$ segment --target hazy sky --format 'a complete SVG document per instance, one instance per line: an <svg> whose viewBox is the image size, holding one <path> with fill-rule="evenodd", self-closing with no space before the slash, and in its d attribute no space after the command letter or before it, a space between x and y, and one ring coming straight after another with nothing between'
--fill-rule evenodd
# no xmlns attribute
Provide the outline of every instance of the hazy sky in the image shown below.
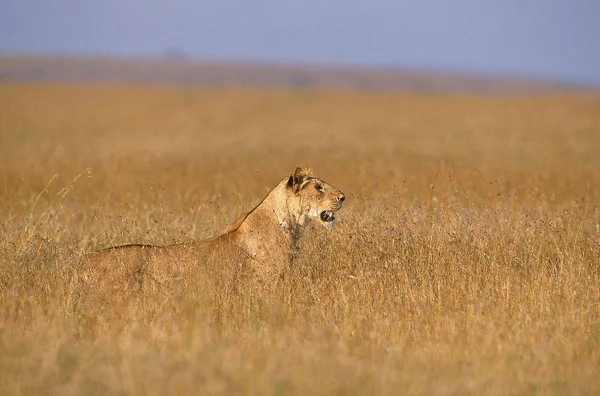
<svg viewBox="0 0 600 396"><path fill-rule="evenodd" d="M194 58L295 62L371 66L391 66L530 76L600 85L600 0L420 0L404 1L382 0L133 0L0 0L0 52L41 52L45 53L161 56L167 48L179 47Z"/></svg>

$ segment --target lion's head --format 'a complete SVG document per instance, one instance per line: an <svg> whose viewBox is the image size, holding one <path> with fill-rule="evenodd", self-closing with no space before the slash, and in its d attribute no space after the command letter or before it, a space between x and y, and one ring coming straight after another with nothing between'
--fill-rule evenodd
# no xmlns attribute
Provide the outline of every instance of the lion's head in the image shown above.
<svg viewBox="0 0 600 396"><path fill-rule="evenodd" d="M297 167L288 180L287 187L297 200L302 215L307 217L307 219L317 221L327 228L331 228L335 219L334 213L340 210L345 199L345 195L339 190L321 179L314 177L310 168L301 168Z"/></svg>

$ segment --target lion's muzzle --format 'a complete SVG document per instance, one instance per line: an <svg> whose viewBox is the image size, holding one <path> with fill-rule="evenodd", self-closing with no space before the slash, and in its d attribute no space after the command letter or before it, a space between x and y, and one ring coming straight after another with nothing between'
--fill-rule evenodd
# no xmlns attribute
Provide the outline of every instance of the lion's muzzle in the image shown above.
<svg viewBox="0 0 600 396"><path fill-rule="evenodd" d="M335 211L339 211L340 210L345 199L345 195L342 193L340 193L339 197L338 195L338 200L337 205L335 209Z"/></svg>

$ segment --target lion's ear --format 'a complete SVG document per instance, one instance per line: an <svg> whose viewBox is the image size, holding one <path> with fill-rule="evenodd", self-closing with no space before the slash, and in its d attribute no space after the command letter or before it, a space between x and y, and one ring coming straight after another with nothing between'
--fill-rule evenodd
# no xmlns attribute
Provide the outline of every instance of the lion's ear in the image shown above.
<svg viewBox="0 0 600 396"><path fill-rule="evenodd" d="M312 170L308 167L303 168L297 167L288 180L288 186L292 188L297 192L300 188L302 184L308 177L312 176Z"/></svg>

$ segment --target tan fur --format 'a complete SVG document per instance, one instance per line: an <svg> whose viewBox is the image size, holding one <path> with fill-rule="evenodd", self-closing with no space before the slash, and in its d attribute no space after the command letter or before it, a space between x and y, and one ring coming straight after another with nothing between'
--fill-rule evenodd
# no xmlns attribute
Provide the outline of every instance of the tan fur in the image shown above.
<svg viewBox="0 0 600 396"><path fill-rule="evenodd" d="M227 231L229 232L237 230L239 227L245 220L249 213L249 212L245 213L244 213L237 218L229 227Z"/></svg>
<svg viewBox="0 0 600 396"><path fill-rule="evenodd" d="M266 282L276 281L282 269L296 253L298 241L310 221L314 220L329 228L333 225L320 217L323 210L332 215L341 208L344 197L342 192L320 179L313 177L312 172L309 168L296 168L292 175L281 180L253 210L237 218L226 233L212 239L192 243L162 246L142 245L128 245L113 247L88 255L86 261L88 267L105 274L105 280L110 283L111 273L119 272L119 277L124 276L131 281L132 287L141 284L150 264L154 263L156 268L176 270L185 260L201 265L210 260L235 262L253 275Z"/></svg>

